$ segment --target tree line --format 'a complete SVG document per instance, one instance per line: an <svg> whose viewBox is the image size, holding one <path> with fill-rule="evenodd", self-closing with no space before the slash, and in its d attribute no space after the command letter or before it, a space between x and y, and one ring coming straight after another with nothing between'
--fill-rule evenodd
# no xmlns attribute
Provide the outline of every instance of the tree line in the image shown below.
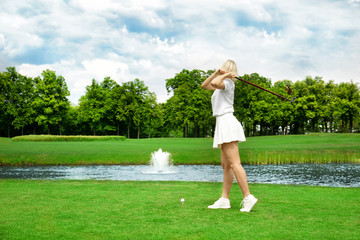
<svg viewBox="0 0 360 240"><path fill-rule="evenodd" d="M90 85L86 86L85 94L79 99L78 105L72 105L68 99L70 94L65 79L51 70L44 70L40 76L32 78L19 74L14 67L10 67L5 71L0 73L0 136L10 137L18 135L31 134L84 135L123 135L129 138L171 137L212 137L215 126L215 119L212 115L211 102L212 91L201 89L201 83L215 70L183 70L171 78L165 80L167 92L172 95L165 103L157 103L155 92L151 92L144 82L138 79L120 84L108 77L99 82L93 79ZM303 134L309 132L360 132L360 94L358 85L352 82L338 83L331 81L326 82L320 77L307 76L304 80L293 82L289 80L276 81L273 85L271 80L256 73L251 73L240 77L255 84L291 99L296 96L295 102L284 101L273 95L240 81L236 82L234 106L234 114L243 125L246 136L289 134Z"/></svg>

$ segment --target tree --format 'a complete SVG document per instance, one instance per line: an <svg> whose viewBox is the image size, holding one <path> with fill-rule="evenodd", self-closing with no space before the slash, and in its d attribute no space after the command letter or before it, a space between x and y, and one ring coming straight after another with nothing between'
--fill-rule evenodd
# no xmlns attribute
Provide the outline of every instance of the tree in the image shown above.
<svg viewBox="0 0 360 240"><path fill-rule="evenodd" d="M148 87L144 83L144 82L136 78L133 82L130 82L129 92L132 97L131 98L130 104L127 105L126 108L130 118L134 124L137 129L137 138L140 138L140 129L143 124L147 118L148 113L150 109L156 100L154 93L149 92Z"/></svg>
<svg viewBox="0 0 360 240"><path fill-rule="evenodd" d="M294 105L289 103L288 101L280 101L276 100L277 107L275 108L279 110L275 113L277 120L277 121L282 129L282 134L288 134L289 129L288 129L291 124L294 120ZM274 91L277 93L290 99L293 97L293 93L292 89L293 83L289 80L284 80L282 81L278 81L274 83Z"/></svg>
<svg viewBox="0 0 360 240"><path fill-rule="evenodd" d="M210 98L211 94L201 88L201 83L209 76L210 72L205 73L205 72L197 69L190 71L184 69L173 78L166 80L166 86L168 93L173 92L173 96L167 101L168 108L167 117L170 124L170 128L176 129L180 126L183 130L183 137L188 137L189 125L192 125L194 130L194 136L197 136L199 124L205 125L202 128L209 128L204 124L209 124L209 116L211 116L211 111Z"/></svg>
<svg viewBox="0 0 360 240"><path fill-rule="evenodd" d="M335 108L334 115L342 122L341 127L341 132L344 132L347 124L349 123L348 132L353 132L353 122L355 117L359 116L360 106L360 98L359 89L357 85L352 82L348 83L341 83L336 90L335 96L336 96L335 104Z"/></svg>
<svg viewBox="0 0 360 240"><path fill-rule="evenodd" d="M293 104L294 106L294 117L292 133L297 134L301 134L305 133L305 128L308 120L307 115L307 111L308 107L307 104L308 100L307 97L309 93L308 87L305 81L296 81L294 85L293 86L293 91L295 96L297 97Z"/></svg>
<svg viewBox="0 0 360 240"><path fill-rule="evenodd" d="M214 125L214 117L212 116L211 105L211 97L212 91L204 91L199 84L193 91L191 95L189 96L189 100L188 104L185 109L189 116L189 120L194 123L193 136L196 137L200 137L200 127L203 131L202 135L207 137L209 126L212 130L211 126Z"/></svg>
<svg viewBox="0 0 360 240"><path fill-rule="evenodd" d="M109 104L113 110L113 114L114 123L116 126L117 131L117 135L120 135L120 126L121 122L125 122L126 120L125 105L126 107L126 96L125 89L124 87L120 85L116 85L112 90L110 94L110 102Z"/></svg>
<svg viewBox="0 0 360 240"><path fill-rule="evenodd" d="M21 129L21 135L25 134L23 130L25 126L30 125L35 121L36 112L32 105L35 98L35 88L34 84L33 79L23 76L17 73L15 68L8 68L8 72L9 72L12 80L11 89L11 103L8 109L13 118L12 124L15 129Z"/></svg>
<svg viewBox="0 0 360 240"><path fill-rule="evenodd" d="M10 67L4 72L0 72L0 136L4 135L11 136L27 133L31 131L40 133L53 131L54 126L58 126L60 135L63 131L67 134L113 134L142 137L166 136L187 137L212 136L215 125L215 119L212 115L211 102L212 91L202 90L201 83L215 70L204 71L195 69L191 71L184 69L172 78L166 79L166 90L174 95L164 103L157 103L155 94L149 91L144 82L137 79L120 85L107 76L100 84L93 79L91 85L87 86L85 95L80 98L78 106L70 106L67 97L69 93L64 78L49 70L42 71L42 75L33 79L17 73L15 67ZM294 83L289 80L276 81L273 86L271 80L256 73L245 74L242 78L288 98L297 97L292 104L257 88L240 81L236 82L234 105L234 114L244 126L245 136L250 136L274 134L303 133L307 131L320 132L360 132L360 93L358 85L352 82L336 84L332 81L325 83L321 77L307 77Z"/></svg>
<svg viewBox="0 0 360 240"><path fill-rule="evenodd" d="M271 94L269 97L269 93L254 87L241 81L237 81L235 89L234 106L235 115L239 120L239 121L244 123L246 137L250 135L250 130L252 130L252 135L255 136L257 131L257 126L260 125L260 129L263 130L265 124L265 120L264 110L267 110L264 106L266 102L271 101L268 99L274 98ZM245 80L267 89L271 88L271 80L261 76L257 73L253 73L249 75L247 74L241 77ZM262 133L262 131L259 132Z"/></svg>
<svg viewBox="0 0 360 240"><path fill-rule="evenodd" d="M105 104L105 97L104 90L97 81L93 78L91 85L86 86L86 91L85 95L80 98L79 107L80 114L79 115L80 121L90 124L93 131L93 135L96 136L96 130L101 121L104 116L105 110L104 106Z"/></svg>
<svg viewBox="0 0 360 240"><path fill-rule="evenodd" d="M78 105L70 104L69 108L63 121L63 134L68 135L87 135L87 126L84 126L79 120L79 113L80 113Z"/></svg>
<svg viewBox="0 0 360 240"><path fill-rule="evenodd" d="M126 124L127 137L130 138L131 134L131 127L132 125L136 128L137 132L137 138L140 138L141 132L141 126L145 125L147 120L152 113L152 109L156 103L156 99L155 94L150 92L144 82L138 79L133 80L114 87L111 93L111 100L113 108L114 114L114 119L118 127L122 122Z"/></svg>
<svg viewBox="0 0 360 240"><path fill-rule="evenodd" d="M55 72L48 69L42 72L41 77L35 77L36 91L36 97L34 101L33 100L33 105L36 110L38 115L35 120L38 124L38 125L42 125L47 127L48 134L50 134L50 126L59 126L59 133L61 136L62 130L62 122L64 118L69 107L69 102L67 98L70 94L67 87L65 80L62 76L57 76Z"/></svg>
<svg viewBox="0 0 360 240"><path fill-rule="evenodd" d="M116 125L115 113L114 106L114 101L112 98L112 92L119 84L117 83L109 77L106 77L100 85L103 91L104 97L104 115L101 121L102 129L105 133L109 132L113 132L116 131L118 135L118 128Z"/></svg>
<svg viewBox="0 0 360 240"><path fill-rule="evenodd" d="M154 93L150 93L146 95L145 94L144 103L144 109L143 116L144 114L143 122L146 127L147 125L148 131L148 138L150 138L152 133L155 134L155 132L151 130L159 128L161 126L163 122L160 120L163 118L163 114L156 101L156 96Z"/></svg>
<svg viewBox="0 0 360 240"><path fill-rule="evenodd" d="M7 132L7 136L10 137L11 122L13 121L13 118L10 112L11 103L12 103L11 99L12 93L12 84L11 75L9 71L7 72L0 73L0 129L0 135L1 137L1 132Z"/></svg>

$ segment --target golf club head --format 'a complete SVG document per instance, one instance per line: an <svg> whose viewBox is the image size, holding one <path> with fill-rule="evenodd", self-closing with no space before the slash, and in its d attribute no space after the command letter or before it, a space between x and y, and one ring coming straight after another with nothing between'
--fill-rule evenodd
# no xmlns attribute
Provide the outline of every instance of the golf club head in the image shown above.
<svg viewBox="0 0 360 240"><path fill-rule="evenodd" d="M290 102L293 103L296 98L295 96Z"/></svg>

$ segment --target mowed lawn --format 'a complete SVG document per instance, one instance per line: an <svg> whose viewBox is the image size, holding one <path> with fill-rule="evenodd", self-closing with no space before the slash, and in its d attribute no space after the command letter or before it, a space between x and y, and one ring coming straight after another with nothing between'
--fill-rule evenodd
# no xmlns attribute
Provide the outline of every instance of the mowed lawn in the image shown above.
<svg viewBox="0 0 360 240"><path fill-rule="evenodd" d="M220 150L212 148L212 138L163 138L141 139L127 139L123 141L72 142L16 142L6 138L0 138L0 165L55 165L88 164L148 164L152 153L160 148L171 153L173 160L175 164L220 164ZM249 137L246 142L239 143L240 154L242 163L247 164L268 164L291 163L316 163L339 162L351 162L360 163L360 134L310 134L304 135L269 136L259 137Z"/></svg>
<svg viewBox="0 0 360 240"><path fill-rule="evenodd" d="M222 183L179 182L123 182L119 181L31 180L10 180L0 179L0 239L24 239L28 240L53 239L174 239L304 239L360 239L360 188L337 188L283 185L250 184L251 191L260 200L251 213L240 213L239 208L241 196L238 186L234 184L230 197L232 208L225 210L211 210L206 207L215 201L221 193ZM181 197L186 200L183 206L180 202Z"/></svg>

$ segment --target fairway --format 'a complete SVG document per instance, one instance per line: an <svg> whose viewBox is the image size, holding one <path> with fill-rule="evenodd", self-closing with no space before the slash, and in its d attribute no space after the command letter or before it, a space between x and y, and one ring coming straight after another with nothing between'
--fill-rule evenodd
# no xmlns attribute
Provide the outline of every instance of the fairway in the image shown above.
<svg viewBox="0 0 360 240"><path fill-rule="evenodd" d="M360 203L360 188L337 188L279 185L250 184L250 188L255 196L259 198L259 202L250 213L240 213L239 208L241 194L235 183L230 197L232 208L225 210L210 210L206 207L220 196L222 183L168 182L132 182L110 181L44 181L22 180L0 180L0 213L0 239L24 239L28 240L53 239L179 239L320 239L356 239L360 233ZM183 206L180 201L181 197L186 200Z"/></svg>
<svg viewBox="0 0 360 240"><path fill-rule="evenodd" d="M70 142L16 142L6 138L0 138L0 165L70 165L93 164L148 164L152 153L160 148L171 153L174 164L220 164L220 150L212 148L212 138L163 138L141 139L127 139L123 141ZM239 148L242 164L270 164L293 163L314 163L347 162L360 163L360 134L309 134L305 135L268 136L258 137L249 137L246 142L239 143Z"/></svg>

